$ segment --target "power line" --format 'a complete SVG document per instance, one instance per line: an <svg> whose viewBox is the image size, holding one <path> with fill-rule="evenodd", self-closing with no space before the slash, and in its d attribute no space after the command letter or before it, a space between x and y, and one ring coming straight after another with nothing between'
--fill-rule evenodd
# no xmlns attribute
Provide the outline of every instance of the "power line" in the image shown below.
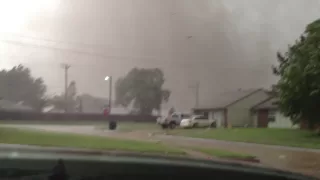
<svg viewBox="0 0 320 180"><path fill-rule="evenodd" d="M90 44L78 42L74 42L57 40L42 38L33 37L15 33L1 33L4 34L9 34L9 35L23 38L27 38L32 40L41 41L58 44L75 45L83 46L87 46L84 48L89 48L92 49L92 47L90 48L89 46L93 46L93 48L100 47L106 47L113 48L115 47L110 47L110 45L102 44ZM155 57L138 57L114 56L110 56L109 54L109 57L116 58L124 58L133 59L133 58L137 59L141 59L146 58L144 59L157 58ZM0 38L0 41L7 41L7 43L12 42L17 42L14 44L19 45L16 43L19 43L32 46L33 45L38 47L43 45L35 45L33 44L10 40L1 40ZM79 52L89 54L87 55L95 55L106 56L108 55L97 53L91 53L90 52L74 50L69 48L67 48L72 51L78 51L74 53L76 53ZM43 46L43 48L55 48L57 47L47 46ZM56 48L59 49L68 50L64 48L63 48ZM118 49L126 49L124 48L115 48Z"/></svg>
<svg viewBox="0 0 320 180"><path fill-rule="evenodd" d="M149 60L147 61L143 61L144 64L150 63L154 63L156 61L150 61L153 60L161 60L161 62L169 61L172 59L168 58L160 58L162 59L155 57L143 57L123 56L115 56L103 54L101 53L84 51L68 48L55 47L46 45L41 45L12 40L10 40L0 39L0 41L4 43L11 44L24 47L38 48L42 49L46 49L59 52L77 54L81 54L98 58L99 60L114 59L120 59L139 60ZM174 63L182 63L183 66L193 66L193 64L189 64L191 63L178 58L174 58ZM200 59L196 61L199 62L209 62L213 60L211 59Z"/></svg>
<svg viewBox="0 0 320 180"><path fill-rule="evenodd" d="M106 58L119 59L136 59L140 60L142 59L146 59L151 60L149 59L154 59L154 57L140 57L116 56L107 55L99 53L95 53L83 51L71 49L70 48L66 49L57 47L48 46L44 45L40 45L27 43L21 42L20 41L6 40L0 39L0 41L9 44L17 45L19 46L36 48L49 49L54 51L58 51L66 53L81 54L87 55L88 56L92 56L105 60Z"/></svg>
<svg viewBox="0 0 320 180"><path fill-rule="evenodd" d="M14 36L24 38L26 38L39 41L43 41L52 43L61 44L77 45L82 46L96 46L105 47L109 45L101 44L89 44L85 43L77 42L68 41L56 40L45 38L40 38L31 36L21 35L23 34L11 33L1 33L4 34L9 34L10 36Z"/></svg>

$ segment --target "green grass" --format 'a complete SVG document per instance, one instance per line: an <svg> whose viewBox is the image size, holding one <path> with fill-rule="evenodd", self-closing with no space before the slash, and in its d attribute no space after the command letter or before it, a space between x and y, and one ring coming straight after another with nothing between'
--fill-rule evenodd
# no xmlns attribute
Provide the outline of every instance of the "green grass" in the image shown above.
<svg viewBox="0 0 320 180"><path fill-rule="evenodd" d="M192 150L200 152L214 157L225 158L253 158L255 157L247 154L245 154L233 152L217 149L200 148L192 148Z"/></svg>
<svg viewBox="0 0 320 180"><path fill-rule="evenodd" d="M279 129L257 128L236 128L234 129L186 129L180 130L178 129L171 132L172 135L180 135L184 136L202 138L222 140L244 142L246 142L262 144L277 145L299 147L320 149L320 136L315 135L313 132L295 129Z"/></svg>
<svg viewBox="0 0 320 180"><path fill-rule="evenodd" d="M62 133L55 133L39 131L33 131L23 130L12 128L6 128L0 127L0 143L13 144L20 144L37 145L44 146L67 147L86 148L104 150L114 150L136 152L159 153L166 154L170 154L181 155L185 154L182 150L169 147L162 144L150 142L144 142L128 140L120 140L102 137L81 135L70 134Z"/></svg>

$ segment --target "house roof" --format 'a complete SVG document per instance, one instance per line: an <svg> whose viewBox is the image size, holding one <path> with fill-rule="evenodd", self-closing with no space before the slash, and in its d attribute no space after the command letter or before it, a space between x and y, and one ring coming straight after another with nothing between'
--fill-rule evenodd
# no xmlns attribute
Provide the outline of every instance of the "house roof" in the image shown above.
<svg viewBox="0 0 320 180"><path fill-rule="evenodd" d="M278 105L277 104L278 98L272 97L271 97L267 99L258 104L251 108L254 110L269 109L278 109Z"/></svg>
<svg viewBox="0 0 320 180"><path fill-rule="evenodd" d="M7 100L1 99L0 102L0 109L9 110L27 111L31 111L32 109L33 108L17 103Z"/></svg>
<svg viewBox="0 0 320 180"><path fill-rule="evenodd" d="M226 108L231 105L255 93L261 91L265 91L262 89L248 89L244 90L240 90L228 92L221 93L221 94L217 96L212 100L209 103L200 105L198 108L194 108L195 110L200 109L222 109Z"/></svg>

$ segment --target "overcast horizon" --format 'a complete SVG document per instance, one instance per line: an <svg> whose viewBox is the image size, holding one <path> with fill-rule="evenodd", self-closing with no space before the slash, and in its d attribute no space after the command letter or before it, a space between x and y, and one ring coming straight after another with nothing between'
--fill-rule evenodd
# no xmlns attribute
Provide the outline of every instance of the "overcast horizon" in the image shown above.
<svg viewBox="0 0 320 180"><path fill-rule="evenodd" d="M20 64L30 67L34 76L43 77L48 88L48 94L61 93L64 89L64 75L61 63L70 63L69 79L77 82L78 93L86 93L99 97L108 97L108 84L104 80L105 75L111 75L116 79L124 75L134 67L145 68L161 68L164 72L166 80L165 87L173 92L167 106L174 106L178 109L183 110L193 107L194 103L194 92L189 86L200 81L200 104L205 102L214 100L215 96L221 92L233 90L264 87L268 88L278 79L272 75L271 66L276 63L276 51L283 51L301 35L306 25L319 18L317 7L320 5L320 0L290 0L272 0L266 1L244 0L130 0L31 0L27 2L22 0L12 0L10 1L0 1L0 68L8 68Z"/></svg>

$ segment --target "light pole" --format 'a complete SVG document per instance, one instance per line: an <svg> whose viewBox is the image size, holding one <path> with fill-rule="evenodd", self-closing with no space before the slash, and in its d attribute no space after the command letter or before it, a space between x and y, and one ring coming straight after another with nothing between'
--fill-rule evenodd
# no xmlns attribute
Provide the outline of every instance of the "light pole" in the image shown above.
<svg viewBox="0 0 320 180"><path fill-rule="evenodd" d="M111 112L111 108L112 98L112 76L106 76L105 79L105 81L109 81L109 112Z"/></svg>

